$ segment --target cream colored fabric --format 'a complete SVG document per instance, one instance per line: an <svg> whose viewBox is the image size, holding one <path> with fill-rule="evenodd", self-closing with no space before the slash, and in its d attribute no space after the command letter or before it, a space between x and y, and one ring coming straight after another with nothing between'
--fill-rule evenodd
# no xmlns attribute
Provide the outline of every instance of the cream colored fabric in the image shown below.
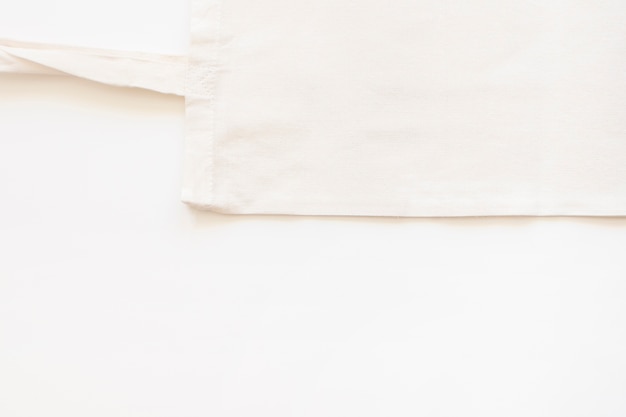
<svg viewBox="0 0 626 417"><path fill-rule="evenodd" d="M257 213L417 216L544 215L626 215L626 3L621 0L588 1L456 0L316 0L192 0L191 51L185 69L184 88L177 74L174 86L160 89L186 95L188 124L182 200L194 206L229 213ZM57 68L66 57L58 55L53 64L22 53L16 57ZM152 69L135 67L149 77ZM179 60L172 73L180 74Z"/></svg>
<svg viewBox="0 0 626 417"><path fill-rule="evenodd" d="M117 86L142 88L168 94L185 95L186 83L186 57L158 55L153 54L73 47L6 40L0 40L0 72L51 75L70 75Z"/></svg>

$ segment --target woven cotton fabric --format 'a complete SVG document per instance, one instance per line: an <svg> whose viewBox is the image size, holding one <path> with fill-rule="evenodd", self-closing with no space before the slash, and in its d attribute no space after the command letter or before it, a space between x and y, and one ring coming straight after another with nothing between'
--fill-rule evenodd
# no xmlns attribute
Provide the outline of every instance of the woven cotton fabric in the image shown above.
<svg viewBox="0 0 626 417"><path fill-rule="evenodd" d="M141 67L150 81L143 89L163 84L154 76L155 71L177 81L160 90L186 96L188 125L182 199L195 207L222 212L333 215L423 216L546 215L626 215L626 3L619 0L592 1L450 0L318 0L192 0L191 49L189 57L156 59L157 63L171 62L157 68ZM140 68L126 61L127 68Z"/></svg>

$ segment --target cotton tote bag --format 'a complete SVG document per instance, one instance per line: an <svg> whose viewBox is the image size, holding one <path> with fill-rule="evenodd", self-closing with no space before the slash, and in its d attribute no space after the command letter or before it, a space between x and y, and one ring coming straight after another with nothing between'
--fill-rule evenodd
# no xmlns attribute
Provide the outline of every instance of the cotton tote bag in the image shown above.
<svg viewBox="0 0 626 417"><path fill-rule="evenodd" d="M119 86L144 88L186 97L187 124L182 199L195 207L229 213L419 216L541 215L626 215L626 3L622 0L386 0L192 0L190 56L180 57L0 41L0 71L40 74L67 74Z"/></svg>

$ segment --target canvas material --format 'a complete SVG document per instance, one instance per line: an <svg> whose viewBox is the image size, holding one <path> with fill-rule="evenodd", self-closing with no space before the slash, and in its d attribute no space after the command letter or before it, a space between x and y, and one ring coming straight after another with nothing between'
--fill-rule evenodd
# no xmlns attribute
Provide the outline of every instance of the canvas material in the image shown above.
<svg viewBox="0 0 626 417"><path fill-rule="evenodd" d="M187 57L175 56L77 47L5 40L0 40L0 72L48 75L69 75L116 86L142 88L167 94L186 95Z"/></svg>
<svg viewBox="0 0 626 417"><path fill-rule="evenodd" d="M437 216L534 215L626 215L626 195L626 4L622 1L416 0L362 1L342 0L192 0L191 52L182 69L176 65L174 86L166 89L187 97L187 129L182 200L194 206L222 212L334 215ZM19 55L30 65L43 62ZM148 80L155 71L142 67Z"/></svg>

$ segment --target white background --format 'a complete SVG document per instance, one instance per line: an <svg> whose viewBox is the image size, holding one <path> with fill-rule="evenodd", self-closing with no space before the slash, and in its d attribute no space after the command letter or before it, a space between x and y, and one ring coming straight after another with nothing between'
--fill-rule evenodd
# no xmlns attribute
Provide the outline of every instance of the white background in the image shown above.
<svg viewBox="0 0 626 417"><path fill-rule="evenodd" d="M626 220L615 218L576 218L399 219L226 216L191 210L178 201L185 113L182 99L55 77L1 76L0 91L0 417L115 417L474 416L624 417L626 411ZM182 0L113 0L94 2L71 0L0 0L0 37L100 47L182 54L186 53L188 8Z"/></svg>

